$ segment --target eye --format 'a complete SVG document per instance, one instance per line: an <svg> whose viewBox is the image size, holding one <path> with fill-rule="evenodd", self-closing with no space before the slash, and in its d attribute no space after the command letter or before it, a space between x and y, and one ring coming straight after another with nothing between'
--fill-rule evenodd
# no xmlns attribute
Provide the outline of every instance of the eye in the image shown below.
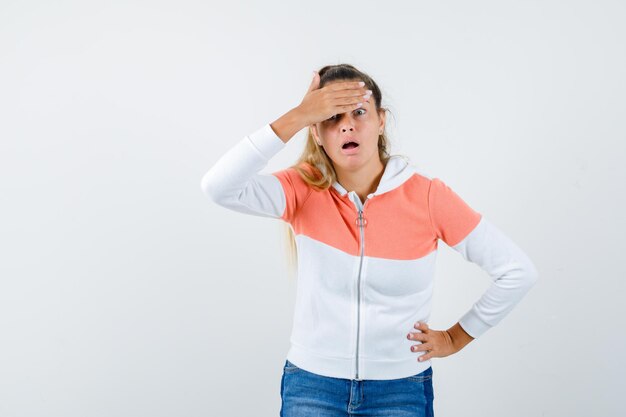
<svg viewBox="0 0 626 417"><path fill-rule="evenodd" d="M361 115L365 114L367 111L364 109L360 108L353 111L356 112L362 111L363 113L359 114ZM334 115L329 118L325 120L329 121L333 121L336 120L336 116L338 116L339 115Z"/></svg>

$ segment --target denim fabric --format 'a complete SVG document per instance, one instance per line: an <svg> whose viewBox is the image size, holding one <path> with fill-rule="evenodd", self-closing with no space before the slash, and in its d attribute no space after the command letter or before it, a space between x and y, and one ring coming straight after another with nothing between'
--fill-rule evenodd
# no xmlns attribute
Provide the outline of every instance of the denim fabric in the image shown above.
<svg viewBox="0 0 626 417"><path fill-rule="evenodd" d="M281 403L280 417L336 417L359 416L394 417L434 417L433 404L434 398L432 382L432 366L420 373L404 378L388 380L354 380L324 376L309 372L286 360L281 381Z"/></svg>

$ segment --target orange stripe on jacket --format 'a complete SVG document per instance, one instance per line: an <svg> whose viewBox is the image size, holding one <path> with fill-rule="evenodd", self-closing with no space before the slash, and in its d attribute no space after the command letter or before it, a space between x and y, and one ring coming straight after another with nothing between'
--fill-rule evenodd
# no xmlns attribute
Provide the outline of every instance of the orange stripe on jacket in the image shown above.
<svg viewBox="0 0 626 417"><path fill-rule="evenodd" d="M446 184L438 178L433 178L431 182L429 196L429 208L434 229L437 237L441 239L449 246L454 246L464 239L479 222L482 215L473 209L463 200Z"/></svg>
<svg viewBox="0 0 626 417"><path fill-rule="evenodd" d="M367 223L364 228L365 256L400 260L421 258L436 249L438 237L451 246L459 242L477 225L481 215L466 204L454 191L438 178L431 179L415 173L410 179L394 190L375 196L367 202L363 213ZM302 234L355 256L359 255L360 233L357 223L358 211L347 195L342 196L332 187L325 191L316 191L305 182L294 168L290 168L273 173L280 181L285 191L286 205L282 219L291 224L296 234Z"/></svg>

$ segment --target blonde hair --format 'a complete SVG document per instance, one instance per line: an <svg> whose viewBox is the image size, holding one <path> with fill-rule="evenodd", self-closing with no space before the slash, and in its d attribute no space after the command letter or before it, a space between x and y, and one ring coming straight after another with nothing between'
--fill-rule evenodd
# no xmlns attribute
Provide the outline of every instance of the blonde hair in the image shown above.
<svg viewBox="0 0 626 417"><path fill-rule="evenodd" d="M305 146L300 156L290 168L294 168L305 182L317 191L327 190L335 182L337 178L332 161L323 148L317 145L309 125ZM336 64L322 67L318 72L320 76L320 89L329 82L340 80L361 80L365 82L365 88L372 90L372 97L375 102L377 113L389 110L381 106L382 95L378 86L370 76L349 64ZM286 247L288 266L291 277L295 276L297 271L297 247L293 230L290 224L282 223L285 229ZM385 166L390 156L390 145L384 129L379 135L378 148L380 160Z"/></svg>

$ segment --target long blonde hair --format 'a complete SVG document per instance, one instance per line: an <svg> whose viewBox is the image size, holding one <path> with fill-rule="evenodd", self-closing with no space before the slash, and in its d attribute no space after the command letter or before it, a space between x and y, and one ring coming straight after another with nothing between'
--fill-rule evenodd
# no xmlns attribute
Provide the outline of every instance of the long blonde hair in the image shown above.
<svg viewBox="0 0 626 417"><path fill-rule="evenodd" d="M303 151L298 159L290 168L294 168L308 185L319 191L327 190L337 179L332 161L322 147L318 146L309 126ZM379 113L389 111L381 106L382 94L379 87L370 76L349 64L326 65L318 71L320 77L319 89L329 82L339 80L352 80L357 79L365 82L365 88L372 90L372 96L375 101L376 109ZM291 225L283 222L285 232L288 267L291 277L295 276L297 271L297 247L294 234ZM378 144L379 156L384 166L390 157L390 145L384 129L379 136Z"/></svg>

